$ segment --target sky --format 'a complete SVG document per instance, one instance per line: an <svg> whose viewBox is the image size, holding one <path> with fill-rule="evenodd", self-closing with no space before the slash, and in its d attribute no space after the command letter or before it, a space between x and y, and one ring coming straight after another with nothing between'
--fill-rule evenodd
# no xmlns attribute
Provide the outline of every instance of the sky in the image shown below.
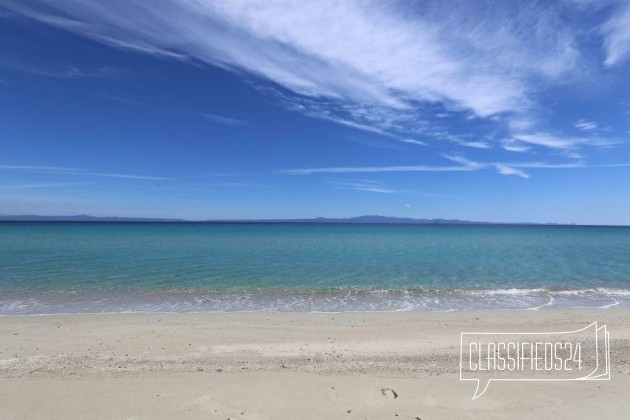
<svg viewBox="0 0 630 420"><path fill-rule="evenodd" d="M0 214L74 215L183 218L192 220L269 218L348 217L369 214L406 217L459 219L483 221L600 224L630 224L630 1L607 0L509 1L457 1L119 0L0 0Z"/></svg>

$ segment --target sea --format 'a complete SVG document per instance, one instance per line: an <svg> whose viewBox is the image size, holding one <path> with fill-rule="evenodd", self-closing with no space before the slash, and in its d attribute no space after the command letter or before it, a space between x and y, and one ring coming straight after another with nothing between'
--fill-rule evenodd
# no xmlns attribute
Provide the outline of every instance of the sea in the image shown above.
<svg viewBox="0 0 630 420"><path fill-rule="evenodd" d="M247 223L101 223L63 222L1 222L0 227L0 316L81 313L274 311L281 312L406 311L461 311L483 309L543 310L550 308L599 308L630 307L630 227L523 225L426 225Z"/></svg>

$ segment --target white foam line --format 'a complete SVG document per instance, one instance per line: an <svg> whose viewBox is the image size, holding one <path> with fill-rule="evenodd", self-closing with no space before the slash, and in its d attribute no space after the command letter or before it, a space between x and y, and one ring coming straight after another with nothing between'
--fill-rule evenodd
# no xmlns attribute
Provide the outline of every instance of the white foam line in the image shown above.
<svg viewBox="0 0 630 420"><path fill-rule="evenodd" d="M14 302L4 302L5 308L4 313L0 313L0 317L13 316L32 316L86 314L131 313L157 314L164 313L208 313L253 312L292 313L389 312L420 311L441 312L480 310L539 310L548 307L559 307L569 309L592 309L596 308L607 309L617 306L630 307L630 289L594 288L577 290L551 291L539 288L535 289L513 289L431 291L427 293L398 295L384 294L373 295L355 294L351 291L327 297L296 295L275 296L271 302L264 298L260 302L252 301L256 294L243 296L215 294L207 303L203 297L193 296L193 302L187 299L183 302L175 296L164 295L165 300L142 305L141 295L133 302L127 302L127 310L115 310L113 305L100 305L92 306L94 302L76 302L72 305L78 312L54 312L63 307L59 303L45 304L32 297L27 305L23 303L28 300L20 299L18 305ZM523 307L534 304L541 298L547 297L548 301L537 306ZM339 310L315 310L318 308L339 308ZM97 311L80 311L90 306ZM101 299L95 303L108 303L109 299ZM97 306L105 306L103 311L96 310ZM603 298L611 302L603 305ZM595 306L584 306L590 303ZM259 296L265 297L265 293Z"/></svg>
<svg viewBox="0 0 630 420"><path fill-rule="evenodd" d="M601 306L598 308L603 309L609 309L620 304L620 302L613 298L610 299L614 302L613 303L606 305Z"/></svg>
<svg viewBox="0 0 630 420"><path fill-rule="evenodd" d="M542 308L549 306L552 306L555 301L555 299L551 296L550 295L548 296L549 300L548 302L537 307L528 308L528 310L532 310L537 311Z"/></svg>

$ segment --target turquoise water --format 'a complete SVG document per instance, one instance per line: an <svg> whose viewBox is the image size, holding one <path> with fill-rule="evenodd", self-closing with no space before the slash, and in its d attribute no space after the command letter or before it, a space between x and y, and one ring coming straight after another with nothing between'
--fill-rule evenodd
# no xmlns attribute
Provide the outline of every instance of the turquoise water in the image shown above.
<svg viewBox="0 0 630 420"><path fill-rule="evenodd" d="M630 306L630 228L621 227L433 225L198 224L81 223L0 223L0 315L82 312L168 311L178 312L250 310L305 311L394 310L455 310L481 308L601 307Z"/></svg>

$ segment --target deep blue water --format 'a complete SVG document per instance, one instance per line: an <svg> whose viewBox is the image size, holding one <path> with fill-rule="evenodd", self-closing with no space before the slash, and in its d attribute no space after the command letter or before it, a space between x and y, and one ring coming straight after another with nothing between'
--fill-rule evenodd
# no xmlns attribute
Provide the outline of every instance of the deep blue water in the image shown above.
<svg viewBox="0 0 630 420"><path fill-rule="evenodd" d="M21 314L77 312L269 310L292 311L393 310L450 310L482 308L595 307L630 306L630 228L618 227L471 225L366 225L290 224L0 223L0 314Z"/></svg>

